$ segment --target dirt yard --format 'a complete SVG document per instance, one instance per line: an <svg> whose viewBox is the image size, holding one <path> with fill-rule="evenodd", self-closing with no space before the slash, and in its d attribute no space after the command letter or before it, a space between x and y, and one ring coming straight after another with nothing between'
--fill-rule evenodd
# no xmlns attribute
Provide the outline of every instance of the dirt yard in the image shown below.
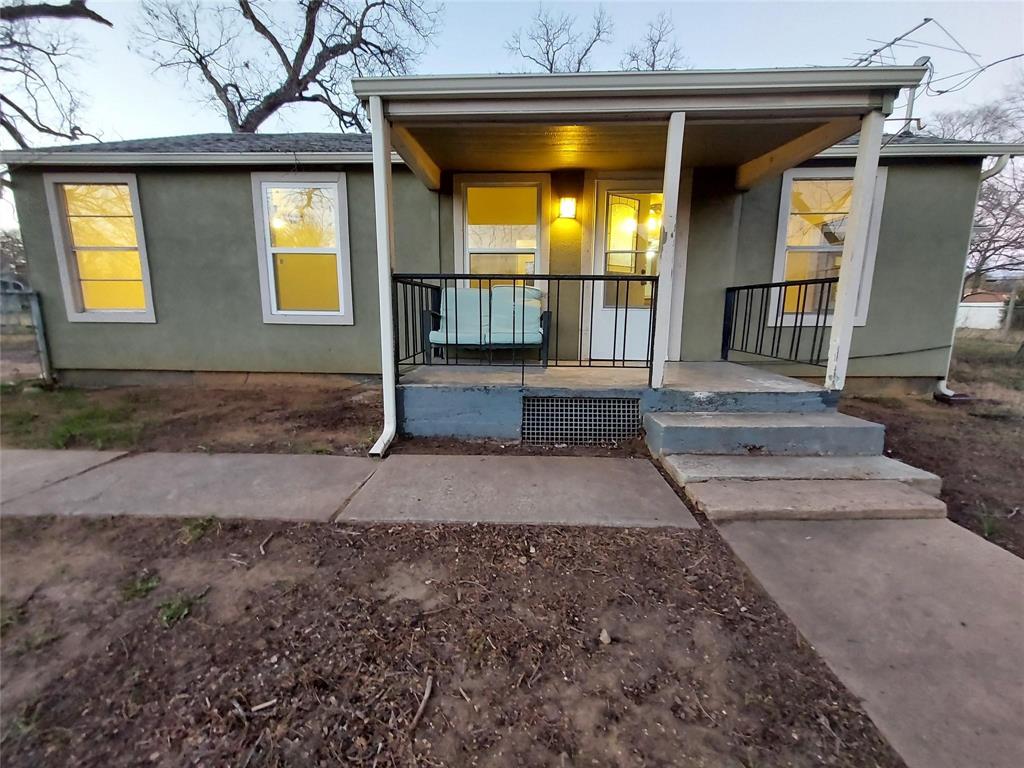
<svg viewBox="0 0 1024 768"><path fill-rule="evenodd" d="M2 519L2 745L6 766L71 765L489 765L900 766L900 760L775 605L751 584L712 530L682 532L477 526L310 526L247 522L43 519Z"/></svg>
<svg viewBox="0 0 1024 768"><path fill-rule="evenodd" d="M890 399L844 398L841 411L886 425L886 450L889 455L940 475L944 480L943 498L948 504L950 519L1024 558L1024 486L1019 471L1024 465L1024 362L1013 358L1022 338L1004 339L997 334L966 334L958 337L951 376L952 389L975 395L974 401L949 406L930 399Z"/></svg>
<svg viewBox="0 0 1024 768"><path fill-rule="evenodd" d="M180 387L121 387L102 390L42 389L23 385L6 385L0 392L0 444L9 447L34 448L101 448L156 451L365 454L378 436L383 417L379 385L354 381L332 386L249 385L232 388Z"/></svg>

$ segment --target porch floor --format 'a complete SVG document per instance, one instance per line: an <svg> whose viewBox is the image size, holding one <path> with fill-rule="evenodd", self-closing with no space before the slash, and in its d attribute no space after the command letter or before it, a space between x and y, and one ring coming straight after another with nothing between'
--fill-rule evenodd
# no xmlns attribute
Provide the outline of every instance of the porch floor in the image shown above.
<svg viewBox="0 0 1024 768"><path fill-rule="evenodd" d="M442 386L525 387L541 389L619 390L626 389L647 389L649 371L645 368L580 367L526 367L525 372L518 366L421 365L401 375L400 385ZM664 388L690 392L776 393L811 393L824 391L818 385L745 365L721 361L717 362L671 362L666 365Z"/></svg>

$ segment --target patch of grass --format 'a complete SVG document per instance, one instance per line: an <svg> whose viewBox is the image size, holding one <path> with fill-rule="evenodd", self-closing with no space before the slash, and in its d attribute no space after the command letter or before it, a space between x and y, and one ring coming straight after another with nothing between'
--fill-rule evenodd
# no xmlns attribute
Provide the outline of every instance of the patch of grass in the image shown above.
<svg viewBox="0 0 1024 768"><path fill-rule="evenodd" d="M179 540L184 544L191 544L200 540L218 524L216 518L210 516L201 518L189 519L180 530Z"/></svg>
<svg viewBox="0 0 1024 768"><path fill-rule="evenodd" d="M49 645L55 642L63 637L63 633L51 628L47 628L32 633L19 640L15 653L20 655L36 651Z"/></svg>
<svg viewBox="0 0 1024 768"><path fill-rule="evenodd" d="M10 606L0 601L0 638L5 635L15 626L23 622L26 616L25 605Z"/></svg>
<svg viewBox="0 0 1024 768"><path fill-rule="evenodd" d="M991 512L983 503L979 510L975 513L981 527L981 533L984 538L989 539L999 534L1002 528L1003 520L1002 516L996 513Z"/></svg>
<svg viewBox="0 0 1024 768"><path fill-rule="evenodd" d="M145 598L159 585L161 580L159 574L145 569L133 579L122 586L121 592L122 598L125 602Z"/></svg>
<svg viewBox="0 0 1024 768"><path fill-rule="evenodd" d="M195 595L180 593L158 605L158 619L165 628L171 628L190 614L194 606L204 598L209 588Z"/></svg>
<svg viewBox="0 0 1024 768"><path fill-rule="evenodd" d="M1024 338L1021 334L1015 333L1005 336L999 331L994 332L963 332L957 335L952 364L952 375L958 381L968 383L981 381L996 383L1009 388L1024 391L1024 363L1015 356Z"/></svg>
<svg viewBox="0 0 1024 768"><path fill-rule="evenodd" d="M132 409L123 407L107 408L96 406L90 406L65 416L50 432L50 443L53 448L66 448L73 445L86 445L99 449L114 447L133 447L137 441L141 425L132 422Z"/></svg>
<svg viewBox="0 0 1024 768"><path fill-rule="evenodd" d="M4 741L10 738L15 739L23 738L30 735L36 730L40 716L40 708L38 703L30 703L22 706L19 711L16 717L11 721L9 729L4 735Z"/></svg>

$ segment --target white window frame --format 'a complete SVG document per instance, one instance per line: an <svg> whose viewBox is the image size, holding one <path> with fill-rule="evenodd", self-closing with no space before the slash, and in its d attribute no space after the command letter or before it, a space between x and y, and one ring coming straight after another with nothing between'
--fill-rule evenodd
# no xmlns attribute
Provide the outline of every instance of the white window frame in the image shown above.
<svg viewBox="0 0 1024 768"><path fill-rule="evenodd" d="M772 282L781 282L785 280L787 228L790 213L792 184L795 179L853 179L853 167L809 167L789 169L783 174ZM853 326L864 326L867 322L880 227L887 177L887 167L878 167L865 254ZM792 326L797 322L795 313L784 313L781 320L782 326ZM812 311L803 318L803 325L814 325L818 319ZM770 317L776 317L778 295L773 295ZM832 325L833 313L829 312L823 320L826 325Z"/></svg>
<svg viewBox="0 0 1024 768"><path fill-rule="evenodd" d="M549 273L551 183L549 173L473 173L469 174L456 174L453 178L453 202L454 264L456 273L470 273L466 211L466 187L535 187L538 191L538 239L534 269L534 275L544 275ZM498 253L528 253L534 249L512 249L494 251Z"/></svg>
<svg viewBox="0 0 1024 768"><path fill-rule="evenodd" d="M156 319L141 208L136 176L132 174L106 173L90 173L54 174L48 173L43 175L44 186L58 262L58 268L68 322L141 323L155 323ZM123 184L128 186L137 241L146 308L142 310L130 309L118 309L88 310L84 307L68 219L63 198L57 188L63 184Z"/></svg>
<svg viewBox="0 0 1024 768"><path fill-rule="evenodd" d="M251 177L263 322L267 324L354 325L348 208L346 173L279 173L252 173ZM301 188L315 187L330 190L335 198L335 246L331 248L274 248L270 243L268 203L265 191L268 187ZM337 260L339 309L325 311L303 310L282 310L278 308L274 279L273 257L275 252L316 253L333 253Z"/></svg>

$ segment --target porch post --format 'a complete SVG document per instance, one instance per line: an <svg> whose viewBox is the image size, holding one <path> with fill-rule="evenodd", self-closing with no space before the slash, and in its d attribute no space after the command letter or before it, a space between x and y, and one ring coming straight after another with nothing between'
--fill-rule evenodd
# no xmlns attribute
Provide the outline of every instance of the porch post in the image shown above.
<svg viewBox="0 0 1024 768"><path fill-rule="evenodd" d="M679 281L675 274L676 266L684 272L679 276L685 278L686 241L677 241L677 221L682 173L682 168L685 113L677 112L670 115L666 147L666 156L663 180L662 240L656 309L651 384L653 388L660 388L663 383L665 364L669 355L669 345L673 307L674 286Z"/></svg>
<svg viewBox="0 0 1024 768"><path fill-rule="evenodd" d="M884 122L882 112L875 110L862 118L854 174L851 207L846 227L829 344L829 350L825 381L825 387L836 392L844 387L852 337L854 320L866 249Z"/></svg>
<svg viewBox="0 0 1024 768"><path fill-rule="evenodd" d="M393 329L393 315L391 278L394 261L394 233L392 199L391 139L389 122L385 119L382 98L373 95L369 100L369 111L372 128L373 189L374 197L379 307L381 366L384 415L383 431L370 451L371 456L384 456L397 431L396 377Z"/></svg>

